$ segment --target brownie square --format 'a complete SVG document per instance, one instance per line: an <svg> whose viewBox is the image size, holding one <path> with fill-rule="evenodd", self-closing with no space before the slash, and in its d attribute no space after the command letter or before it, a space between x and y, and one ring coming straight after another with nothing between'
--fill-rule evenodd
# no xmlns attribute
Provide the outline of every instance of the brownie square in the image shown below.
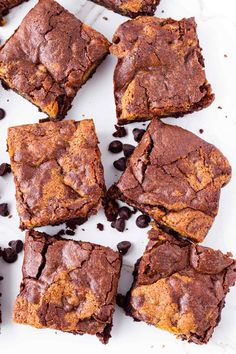
<svg viewBox="0 0 236 354"><path fill-rule="evenodd" d="M184 19L177 21L170 19L163 19L151 17L141 17L125 22L118 29L113 38L114 43L111 49L111 53L118 57L118 62L114 74L114 89L118 123L123 124L150 119L154 117L179 116L207 107L214 99L211 88L206 79L204 68L204 62L198 40L194 18Z"/></svg>
<svg viewBox="0 0 236 354"><path fill-rule="evenodd" d="M57 224L73 218L85 218L97 212L101 206L105 191L105 185L98 142L93 121L89 120L75 121L70 120L59 122L48 122L30 125L25 125L9 128L8 137L8 147L16 188L17 209L20 217L20 225L22 229L51 224Z"/></svg>
<svg viewBox="0 0 236 354"><path fill-rule="evenodd" d="M90 0L109 9L122 15L131 17L132 18L143 15L147 15L151 16L154 15L157 6L160 2L160 0Z"/></svg>
<svg viewBox="0 0 236 354"><path fill-rule="evenodd" d="M10 9L21 4L22 3L29 0L0 0L0 26L5 24L4 23L3 16L7 15L8 14Z"/></svg>
<svg viewBox="0 0 236 354"><path fill-rule="evenodd" d="M165 124L155 117L148 127L142 139L127 162L126 169L114 187L110 189L109 194L115 199L120 199L148 214L158 222L174 230L183 236L197 242L203 241L217 214L221 188L229 182L231 175L231 168L228 161L220 151L213 145L208 143L192 133L179 127Z"/></svg>
<svg viewBox="0 0 236 354"><path fill-rule="evenodd" d="M125 306L126 312L136 320L142 321L173 333L182 339L199 344L207 343L220 320L221 312L225 302L225 297L230 287L234 285L236 278L236 261L232 257L231 253L223 254L221 251L193 244L185 240L177 238L158 229L152 229L149 233L149 242L143 256L136 264L134 272L134 282L126 297Z"/></svg>
<svg viewBox="0 0 236 354"><path fill-rule="evenodd" d="M11 88L26 98L37 106L53 120L58 119L62 119L70 108L72 101L80 87L85 83L108 53L109 51L109 43L105 37L80 21L56 2L52 0L40 0L36 6L28 13L17 30L3 46L0 51L0 78Z"/></svg>
<svg viewBox="0 0 236 354"><path fill-rule="evenodd" d="M18 323L31 325L37 328L51 328L76 334L96 334L103 343L108 343L112 326L112 316L114 311L117 288L121 265L121 258L118 252L106 247L87 242L68 240L52 236L32 230L26 233L23 268L22 267L23 278L18 296L15 302L13 320Z"/></svg>

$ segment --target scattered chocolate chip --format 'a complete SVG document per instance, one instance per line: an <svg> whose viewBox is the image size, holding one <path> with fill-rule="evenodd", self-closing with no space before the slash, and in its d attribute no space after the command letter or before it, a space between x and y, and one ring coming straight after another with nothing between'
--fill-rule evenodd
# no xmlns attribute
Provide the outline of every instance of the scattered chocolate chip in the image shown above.
<svg viewBox="0 0 236 354"><path fill-rule="evenodd" d="M126 158L130 157L133 152L135 148L133 145L129 144L123 144L123 149L124 155Z"/></svg>
<svg viewBox="0 0 236 354"><path fill-rule="evenodd" d="M103 18L106 22L108 19L108 18L104 16L103 17Z"/></svg>
<svg viewBox="0 0 236 354"><path fill-rule="evenodd" d="M2 120L5 116L6 114L4 109L0 108L0 120Z"/></svg>
<svg viewBox="0 0 236 354"><path fill-rule="evenodd" d="M117 231L122 232L124 231L125 227L125 220L121 218L118 218L114 223L114 227L115 227Z"/></svg>
<svg viewBox="0 0 236 354"><path fill-rule="evenodd" d="M3 89L8 90L10 89L9 85L4 81L2 79L1 84L3 88Z"/></svg>
<svg viewBox="0 0 236 354"><path fill-rule="evenodd" d="M3 276L0 276L0 281L2 281L4 279Z"/></svg>
<svg viewBox="0 0 236 354"><path fill-rule="evenodd" d="M11 168L10 164L6 163L2 163L0 166L0 176L4 176L6 174L11 172Z"/></svg>
<svg viewBox="0 0 236 354"><path fill-rule="evenodd" d="M21 252L23 249L23 242L20 240L13 240L8 243L8 244L17 254Z"/></svg>
<svg viewBox="0 0 236 354"><path fill-rule="evenodd" d="M116 130L112 135L115 137L121 138L126 136L127 134L127 133L126 129L122 126L115 125L115 128Z"/></svg>
<svg viewBox="0 0 236 354"><path fill-rule="evenodd" d="M131 217L132 213L131 209L125 206L124 206L120 208L119 209L118 215L120 216L120 218L127 220Z"/></svg>
<svg viewBox="0 0 236 354"><path fill-rule="evenodd" d="M162 10L161 13L164 13L164 10Z"/></svg>
<svg viewBox="0 0 236 354"><path fill-rule="evenodd" d="M117 244L117 248L120 254L121 253L123 255L125 255L128 251L131 246L131 243L128 241L122 241Z"/></svg>
<svg viewBox="0 0 236 354"><path fill-rule="evenodd" d="M226 54L224 54L224 57L227 58L229 56Z"/></svg>
<svg viewBox="0 0 236 354"><path fill-rule="evenodd" d="M7 203L4 203L0 204L0 216L1 216L5 217L9 215L8 205Z"/></svg>
<svg viewBox="0 0 236 354"><path fill-rule="evenodd" d="M151 219L150 218L148 215L143 215L145 214L138 216L136 220L136 225L140 228L146 228L149 224Z"/></svg>
<svg viewBox="0 0 236 354"><path fill-rule="evenodd" d="M125 308L126 302L126 296L119 293L118 293L116 297L116 302L119 307L124 308Z"/></svg>
<svg viewBox="0 0 236 354"><path fill-rule="evenodd" d="M218 106L218 109L222 109L222 107L220 106Z"/></svg>
<svg viewBox="0 0 236 354"><path fill-rule="evenodd" d="M133 133L134 139L136 142L140 142L145 132L145 131L146 130L142 129L135 128L134 130L133 128Z"/></svg>
<svg viewBox="0 0 236 354"><path fill-rule="evenodd" d="M79 218L75 218L67 221L66 223L66 227L72 230L75 230L77 226L79 226L86 222L87 221L87 217L77 217Z"/></svg>
<svg viewBox="0 0 236 354"><path fill-rule="evenodd" d="M10 263L12 263L16 261L18 256L17 255L17 254L13 248L4 248L3 252L2 257L3 258L5 262Z"/></svg>
<svg viewBox="0 0 236 354"><path fill-rule="evenodd" d="M138 209L134 207L133 208L132 213L135 214L137 213Z"/></svg>
<svg viewBox="0 0 236 354"><path fill-rule="evenodd" d="M199 129L199 133L201 134L205 131L203 129Z"/></svg>
<svg viewBox="0 0 236 354"><path fill-rule="evenodd" d="M102 223L98 223L97 225L97 229L99 229L101 231L105 230L104 229L104 225Z"/></svg>
<svg viewBox="0 0 236 354"><path fill-rule="evenodd" d="M75 235L75 231L69 229L65 231L66 235L73 236Z"/></svg>
<svg viewBox="0 0 236 354"><path fill-rule="evenodd" d="M120 171L124 171L126 167L126 158L124 157L122 157L117 160L113 162L113 166L118 170Z"/></svg>
<svg viewBox="0 0 236 354"><path fill-rule="evenodd" d="M109 145L108 150L113 153L118 153L122 151L123 146L122 142L119 141L119 140L116 140L112 141Z"/></svg>

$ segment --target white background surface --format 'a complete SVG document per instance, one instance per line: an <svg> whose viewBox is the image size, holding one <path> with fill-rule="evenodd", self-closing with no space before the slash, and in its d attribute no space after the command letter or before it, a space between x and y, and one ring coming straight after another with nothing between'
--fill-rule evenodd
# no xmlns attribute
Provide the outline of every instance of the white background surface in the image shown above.
<svg viewBox="0 0 236 354"><path fill-rule="evenodd" d="M236 234L235 230L236 212L236 139L236 92L235 88L236 74L236 0L162 0L156 14L160 17L171 17L178 19L185 17L195 16L198 24L198 32L205 59L207 77L216 95L214 103L208 109L177 119L165 119L169 123L179 125L199 135L199 128L204 129L203 138L217 146L228 157L233 169L233 177L229 185L222 190L219 214L204 243L205 245L231 252L236 256ZM199 346L175 339L173 335L142 323L137 323L125 316L118 307L115 312L112 338L107 346L102 345L95 336L76 336L48 330L37 330L26 326L13 324L11 320L13 304L19 289L21 275L22 253L17 262L9 266L0 259L0 273L4 276L4 280L0 285L3 322L1 326L0 345L0 353L8 354L15 353L40 353L44 352L67 353L106 353L113 354L125 351L140 353L232 354L236 352L236 288L231 290L227 298L221 321L208 345ZM97 129L105 172L107 187L116 180L119 173L112 166L112 161L120 156L107 153L107 147L112 138L113 127L116 121L115 112L112 77L116 59L110 55L99 68L94 76L81 90L74 101L72 109L68 113L67 118L78 120L84 117L93 118ZM75 238L107 245L115 248L117 243L123 240L131 240L132 248L125 257L119 291L125 292L129 289L133 264L141 255L146 243L146 230L137 229L134 218L126 223L128 230L122 234L112 229L101 211L97 216L93 217L85 224L77 229ZM6 110L7 114L6 118L0 122L0 163L9 161L6 147L7 127L29 123L35 123L44 116L31 104L13 92L3 90L0 86L0 106ZM104 34L110 40L118 25L124 22L126 18L86 1L73 0L58 1L79 18ZM18 228L19 221L15 208L13 176L0 177L0 201L9 203L12 218L0 218L0 246L7 247L8 242L13 239L24 238L24 234ZM32 0L9 12L6 26L0 28L0 38L3 42L17 27L26 13L37 2ZM143 124L128 125L129 137L121 140L133 143L132 129ZM47 227L43 229L52 235L61 227ZM97 231L97 221L105 224L104 232ZM109 19L104 21L104 16Z"/></svg>

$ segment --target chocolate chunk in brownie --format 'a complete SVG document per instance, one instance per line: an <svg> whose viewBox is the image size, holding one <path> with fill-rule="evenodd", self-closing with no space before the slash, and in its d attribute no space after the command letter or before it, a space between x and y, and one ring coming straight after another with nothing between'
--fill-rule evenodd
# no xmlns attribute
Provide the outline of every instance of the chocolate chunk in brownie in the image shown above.
<svg viewBox="0 0 236 354"><path fill-rule="evenodd" d="M27 0L1 0L0 3L0 26L4 25L4 21L3 16L6 16L11 8L15 7L19 5L25 1L29 1Z"/></svg>
<svg viewBox="0 0 236 354"><path fill-rule="evenodd" d="M85 83L108 53L110 44L104 36L88 26L84 24L78 19L53 0L40 0L36 6L28 13L15 33L9 38L0 51L0 78L9 85L8 86L37 106L53 120L58 119L62 119L70 108L73 99L80 87Z"/></svg>
<svg viewBox="0 0 236 354"><path fill-rule="evenodd" d="M14 175L16 190L17 209L20 217L20 225L22 229L51 224L57 224L72 219L72 225L77 224L81 220L85 220L90 215L96 213L101 206L105 191L103 171L95 128L92 120L75 121L69 120L60 122L48 122L30 125L26 125L9 128L8 139L8 144L12 170Z"/></svg>
<svg viewBox="0 0 236 354"><path fill-rule="evenodd" d="M203 241L217 214L221 188L229 182L231 175L231 168L228 161L220 151L213 145L208 143L192 133L179 127L165 124L155 117L151 122L141 141L127 162L127 167L115 186L111 188L108 194L114 198L120 199L148 214L158 222L174 230L183 236L197 242Z"/></svg>
<svg viewBox="0 0 236 354"><path fill-rule="evenodd" d="M142 16L146 15L151 16L155 13L157 6L160 2L160 0L92 0L92 1L113 11L122 15L134 18L138 16Z"/></svg>
<svg viewBox="0 0 236 354"><path fill-rule="evenodd" d="M134 20L127 21L120 26L113 37L114 44L111 48L111 53L118 57L118 62L114 74L115 95L118 123L123 124L150 119L154 117L178 116L199 110L210 105L214 98L211 88L206 79L204 68L204 62L198 40L194 18L184 19L178 21L171 19L163 19L151 17L140 17Z"/></svg>
<svg viewBox="0 0 236 354"><path fill-rule="evenodd" d="M124 306L128 314L136 320L140 320L171 332L181 338L197 344L207 343L220 319L222 309L225 302L225 297L229 289L234 283L236 279L236 262L230 253L225 254L207 247L199 246L156 229L152 229L149 233L149 242L143 256L136 264L133 284L126 298Z"/></svg>
<svg viewBox="0 0 236 354"><path fill-rule="evenodd" d="M2 163L1 165L0 163L0 176L4 176L6 174L11 172L11 168L10 164L6 163Z"/></svg>
<svg viewBox="0 0 236 354"><path fill-rule="evenodd" d="M26 233L24 251L23 278L19 294L15 302L13 318L14 322L31 325L37 328L51 328L76 334L96 334L103 343L108 343L112 326L112 320L121 265L121 258L118 252L106 247L86 242L67 240L42 233L33 230Z"/></svg>

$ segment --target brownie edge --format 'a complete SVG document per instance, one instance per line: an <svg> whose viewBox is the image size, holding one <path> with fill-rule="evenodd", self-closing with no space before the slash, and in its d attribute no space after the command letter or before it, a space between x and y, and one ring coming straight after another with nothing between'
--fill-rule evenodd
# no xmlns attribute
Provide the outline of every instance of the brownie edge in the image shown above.
<svg viewBox="0 0 236 354"><path fill-rule="evenodd" d="M97 336L103 344L107 343L110 337L116 295L121 265L121 259L120 254L109 248L87 242L68 240L31 230L26 233L24 258L22 270L23 278L14 308L13 318L16 323L30 325L37 328L50 328L76 334L92 334Z"/></svg>
<svg viewBox="0 0 236 354"><path fill-rule="evenodd" d="M220 251L190 243L189 241L177 238L156 228L149 231L149 242L143 255L137 262L135 267L133 284L124 301L124 306L126 313L138 321L142 321L168 331L180 338L198 344L203 344L208 342L220 320L222 308L224 307L226 295L230 287L234 285L236 278L236 261L232 257L231 253L224 254Z"/></svg>

